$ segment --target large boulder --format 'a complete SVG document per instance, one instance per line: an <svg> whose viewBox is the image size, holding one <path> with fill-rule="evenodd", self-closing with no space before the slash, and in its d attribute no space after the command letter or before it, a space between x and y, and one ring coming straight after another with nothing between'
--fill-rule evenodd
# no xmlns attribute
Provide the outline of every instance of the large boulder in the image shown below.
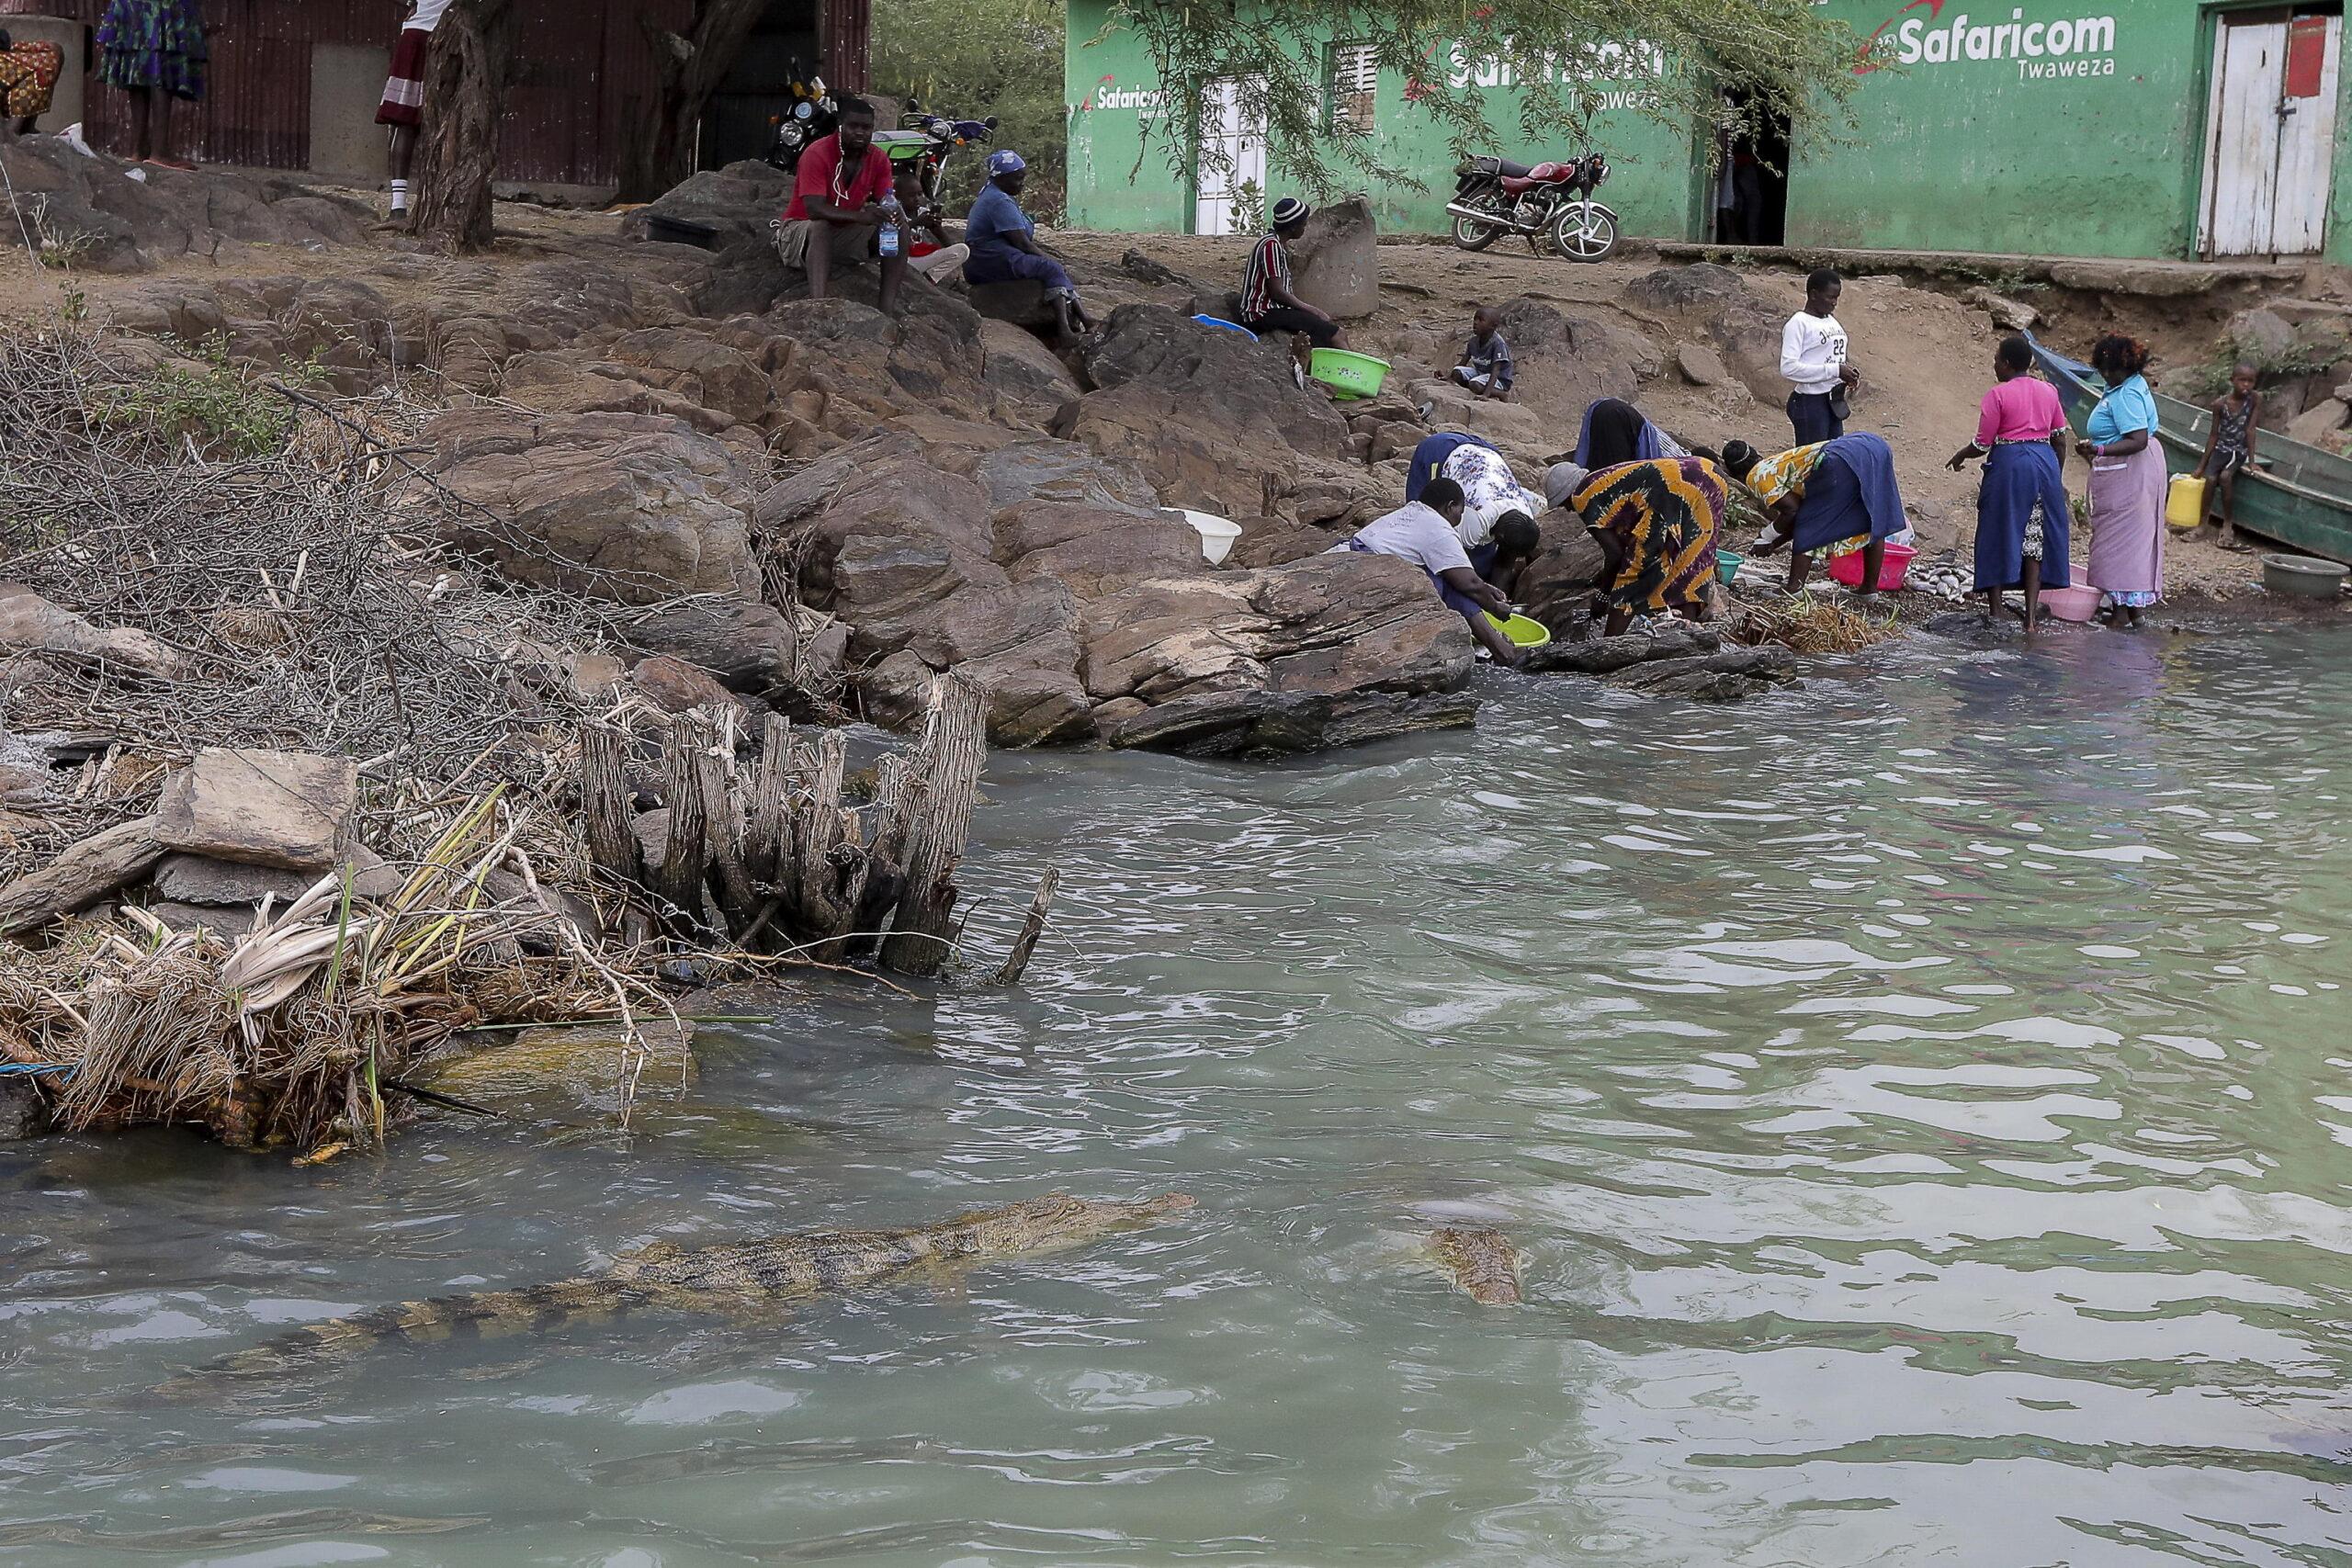
<svg viewBox="0 0 2352 1568"><path fill-rule="evenodd" d="M1283 346L1204 325L1164 307L1145 304L1120 305L1081 350L1081 364L1089 387L1104 391L1139 384L1168 389L1183 400L1227 406L1261 422L1268 431L1297 451L1333 456L1346 434L1345 423L1325 394L1299 387L1293 374L1294 360Z"/></svg>
<svg viewBox="0 0 2352 1568"><path fill-rule="evenodd" d="M1081 389L1069 368L1034 333L1006 321L984 319L979 325L983 378L1022 414L1041 427L1050 423L1063 405L1080 396Z"/></svg>
<svg viewBox="0 0 2352 1568"><path fill-rule="evenodd" d="M707 672L733 690L758 694L780 685L802 683L804 676L803 642L792 621L772 606L759 601L727 595L707 595L678 601L657 607L623 624L619 630L629 645L649 654L672 656Z"/></svg>
<svg viewBox="0 0 2352 1568"><path fill-rule="evenodd" d="M1635 399L1642 384L1662 373L1665 361L1663 351L1643 334L1608 321L1566 315L1547 302L1523 294L1500 305L1501 328L1516 354L1521 379L1515 389L1520 400L1559 410L1578 409L1599 398Z"/></svg>
<svg viewBox="0 0 2352 1568"><path fill-rule="evenodd" d="M1135 464L1168 503L1229 516L1261 514L1289 483L1304 457L1336 463L1345 451L1348 428L1327 397L1296 385L1291 359L1278 345L1205 327L1163 307L1138 304L1119 306L1082 352L1082 369L1093 390L1063 408L1054 433Z"/></svg>
<svg viewBox="0 0 2352 1568"><path fill-rule="evenodd" d="M1300 239L1290 243L1295 291L1301 299L1339 319L1359 319L1375 314L1381 307L1380 271L1376 224L1369 200L1361 196L1320 206L1309 216Z"/></svg>
<svg viewBox="0 0 2352 1568"><path fill-rule="evenodd" d="M2338 436L2352 415L2352 410L2343 401L2330 397L2312 406L2288 423L2285 433L2290 439L2307 444L2333 448Z"/></svg>
<svg viewBox="0 0 2352 1568"><path fill-rule="evenodd" d="M1591 597L1605 566L1605 558L1580 515L1565 509L1549 509L1537 518L1542 539L1536 556L1521 571L1515 595L1526 613L1559 635L1587 618Z"/></svg>
<svg viewBox="0 0 2352 1568"><path fill-rule="evenodd" d="M1210 698L1242 704L1234 716L1255 723L1247 697L1266 693L1339 699L1374 693L1404 698L1456 691L1470 676L1473 644L1462 618L1441 604L1422 572L1396 558L1351 553L1325 553L1286 565L1254 571L1148 581L1087 606L1082 624L1085 688L1101 704L1133 699L1152 705Z"/></svg>
<svg viewBox="0 0 2352 1568"><path fill-rule="evenodd" d="M106 273L141 272L185 258L225 260L252 245L315 251L359 243L372 216L362 205L287 176L237 173L213 168L187 172L83 153L61 139L46 136L0 141L0 206L13 206L0 220L12 242L28 233L54 265Z"/></svg>
<svg viewBox="0 0 2352 1568"><path fill-rule="evenodd" d="M598 412L536 419L459 409L441 417L427 432L436 449L432 469L461 505L435 509L445 539L486 558L509 578L631 604L651 604L702 592L758 598L761 581L751 553L748 525L752 498L747 471L729 448L674 418Z"/></svg>
<svg viewBox="0 0 2352 1568"><path fill-rule="evenodd" d="M789 203L793 194L793 176L757 160L742 160L719 169L698 172L652 202L623 216L618 226L622 239L632 242L684 243L682 231L671 225L689 225L712 231L718 243L766 242L768 225Z"/></svg>

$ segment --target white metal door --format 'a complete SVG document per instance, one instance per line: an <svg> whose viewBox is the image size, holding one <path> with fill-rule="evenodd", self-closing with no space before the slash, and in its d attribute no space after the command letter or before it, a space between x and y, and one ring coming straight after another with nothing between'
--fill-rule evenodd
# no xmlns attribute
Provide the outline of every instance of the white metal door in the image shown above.
<svg viewBox="0 0 2352 1568"><path fill-rule="evenodd" d="M2210 255L2313 254L2322 248L2330 194L2342 32L2341 16L2231 22L2225 17L2217 35L2199 248Z"/></svg>
<svg viewBox="0 0 2352 1568"><path fill-rule="evenodd" d="M2284 88L2279 101L2280 130L2279 164L2273 205L2273 252L2288 254L2313 254L2322 250L2332 188L2343 19L2340 16L2298 17L2290 26Z"/></svg>
<svg viewBox="0 0 2352 1568"><path fill-rule="evenodd" d="M1193 231L1200 235L1227 235L1248 231L1262 220L1267 158L1267 132L1261 103L1253 111L1240 79L1226 78L1207 83L1203 94Z"/></svg>

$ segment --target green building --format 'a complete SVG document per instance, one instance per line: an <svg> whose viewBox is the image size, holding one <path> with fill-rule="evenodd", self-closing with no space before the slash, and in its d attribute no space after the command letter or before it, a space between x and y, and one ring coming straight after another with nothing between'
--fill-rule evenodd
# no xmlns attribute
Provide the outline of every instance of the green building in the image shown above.
<svg viewBox="0 0 2352 1568"><path fill-rule="evenodd" d="M1759 241L1802 245L2120 257L2315 255L2352 265L2352 75L2342 71L2343 0L2290 5L2155 0L1816 0L1870 45L1858 61L1857 126L1832 140L1760 151L1787 178L1764 178ZM1217 233L1246 227L1270 176L1266 132L1250 122L1232 84L1210 83L1198 135L1187 137L1179 174L1168 160L1166 98L1142 40L1124 30L1102 37L1103 0L1070 0L1066 64L1071 225L1114 230ZM1645 82L1635 60L1623 80L1605 83L1592 144L1610 155L1613 175L1601 193L1633 235L1689 242L1718 238L1716 158L1709 128L1661 125L1638 108ZM1369 191L1385 230L1442 231L1453 163L1442 128L1408 98L1407 84L1343 39L1324 47L1325 113L1334 134L1369 134L1383 163L1412 172L1428 188L1395 186ZM1495 66L1455 55L1444 66L1492 96L1489 123L1515 127L1514 87ZM1581 149L1505 146L1528 161ZM1222 143L1224 157L1200 155L1206 138Z"/></svg>

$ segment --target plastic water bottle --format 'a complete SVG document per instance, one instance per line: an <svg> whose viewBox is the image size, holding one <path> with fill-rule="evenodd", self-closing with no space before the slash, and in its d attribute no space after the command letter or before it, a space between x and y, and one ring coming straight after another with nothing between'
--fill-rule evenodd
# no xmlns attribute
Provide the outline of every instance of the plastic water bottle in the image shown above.
<svg viewBox="0 0 2352 1568"><path fill-rule="evenodd" d="M897 257L900 253L901 243L900 218L903 211L895 195L886 195L881 203L884 219L880 231L878 243L879 254L884 258Z"/></svg>

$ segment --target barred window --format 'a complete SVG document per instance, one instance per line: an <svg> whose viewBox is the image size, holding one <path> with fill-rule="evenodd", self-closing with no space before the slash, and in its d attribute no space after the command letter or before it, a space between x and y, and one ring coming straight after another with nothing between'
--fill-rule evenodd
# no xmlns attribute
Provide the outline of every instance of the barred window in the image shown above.
<svg viewBox="0 0 2352 1568"><path fill-rule="evenodd" d="M1331 52L1330 89L1332 128L1368 135L1374 130L1378 71L1374 46L1367 41L1334 44Z"/></svg>

